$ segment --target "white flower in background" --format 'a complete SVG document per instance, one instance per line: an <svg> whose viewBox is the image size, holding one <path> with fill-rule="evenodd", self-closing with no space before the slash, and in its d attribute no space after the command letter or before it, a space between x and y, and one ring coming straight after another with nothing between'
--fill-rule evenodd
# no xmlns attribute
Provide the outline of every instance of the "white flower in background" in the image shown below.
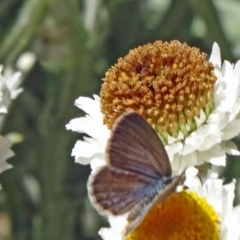
<svg viewBox="0 0 240 240"><path fill-rule="evenodd" d="M21 75L19 72L15 73L9 77L6 77L1 74L3 68L0 64L0 114L6 114L8 111L8 106L11 101L12 100L16 98L22 91L23 90L22 88L18 88L20 84L21 81L20 76Z"/></svg>
<svg viewBox="0 0 240 240"><path fill-rule="evenodd" d="M213 178L208 178L206 182L202 185L199 181L199 179L194 177L188 177L185 184L189 186L189 190L183 190L177 193L173 193L164 203L161 203L153 208L147 215L141 224L131 233L127 236L126 240L172 240L176 239L181 240L191 239L200 240L205 239L220 240L240 240L240 233L239 229L240 223L240 206L233 207L235 181L234 181L224 186L221 179ZM109 217L111 228L104 228L99 231L99 233L104 240L123 240L121 233L125 227L127 223L126 217L122 216L117 217Z"/></svg>
<svg viewBox="0 0 240 240"><path fill-rule="evenodd" d="M9 77L1 75L3 67L0 64L0 127L1 127L3 116L8 113L8 107L11 101L11 100L15 99L18 95L18 94L22 92L22 88L18 88L20 84L21 80L20 79L20 73L15 73L8 76ZM7 139L0 135L0 173L12 167L11 165L6 162L6 160L14 155L13 151L9 148L11 147L10 143Z"/></svg>
<svg viewBox="0 0 240 240"><path fill-rule="evenodd" d="M13 156L14 156L14 154L12 150L10 148L11 146L8 140L2 136L0 134L0 173L1 173L6 170L12 167L11 165L6 162L7 159Z"/></svg>
<svg viewBox="0 0 240 240"><path fill-rule="evenodd" d="M104 164L106 142L110 135L109 130L118 116L129 110L135 111L144 117L154 128L165 145L174 172L180 171L186 166L196 166L208 162L215 165L225 165L226 153L238 156L239 152L231 139L240 133L240 60L234 65L225 60L221 66L220 50L218 45L214 42L210 60L206 61L206 56L197 49L189 47L176 41L165 43L158 41L153 44L144 45L133 50L124 58L120 58L117 64L108 70L100 93L101 99L94 94L94 99L79 97L74 104L87 113L85 117L71 120L66 129L88 134L83 141L79 140L73 149L72 154L77 162L84 164L91 163L92 167ZM180 155L182 155L180 170L179 165Z"/></svg>

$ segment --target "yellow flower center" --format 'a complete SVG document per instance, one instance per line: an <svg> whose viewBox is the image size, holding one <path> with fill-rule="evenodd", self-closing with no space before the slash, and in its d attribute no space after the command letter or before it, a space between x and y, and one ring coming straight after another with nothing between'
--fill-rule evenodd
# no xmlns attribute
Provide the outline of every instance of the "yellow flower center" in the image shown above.
<svg viewBox="0 0 240 240"><path fill-rule="evenodd" d="M143 221L132 233L127 236L126 240L219 240L219 218L212 206L208 204L205 198L200 197L195 193L186 190L179 193L172 194L165 202L158 205L149 212Z"/></svg>
<svg viewBox="0 0 240 240"><path fill-rule="evenodd" d="M206 60L207 54L201 53L199 49L190 47L177 41L167 42L156 41L152 44L147 44L132 50L124 58L120 58L116 64L106 72L100 94L101 98L101 109L104 116L104 124L111 128L116 119L123 113L130 110L138 113L144 117L155 129L164 143L167 144L169 135L176 138L180 131L186 136L197 128L197 123L195 118L199 117L201 109L205 113L206 119L213 110L213 91L216 78L213 65Z"/></svg>

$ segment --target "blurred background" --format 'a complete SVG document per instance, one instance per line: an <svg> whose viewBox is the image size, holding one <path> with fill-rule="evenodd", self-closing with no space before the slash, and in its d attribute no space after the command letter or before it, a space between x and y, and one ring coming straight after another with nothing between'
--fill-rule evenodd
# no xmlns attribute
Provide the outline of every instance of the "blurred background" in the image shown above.
<svg viewBox="0 0 240 240"><path fill-rule="evenodd" d="M87 199L86 182L90 171L89 166L83 166L74 162L74 158L70 156L71 152L76 140L82 138L80 134L65 130L65 125L73 118L84 116L82 112L74 106L74 101L80 96L90 96L94 93L98 94L105 71L121 57L125 56L131 48L157 40L167 41L176 39L182 42L186 42L191 46L196 46L210 55L213 42L217 42L220 46L223 59L235 63L240 57L240 0L188 0L182 1L174 0L0 0L0 63L4 65L5 75L18 70L22 71L23 75L22 86L24 90L12 104L1 130L1 134L17 133L22 139L12 147L16 155L7 161L15 167L0 175L0 181L3 188L0 192L0 240L95 240L100 239L97 233L100 227L108 226L107 221L98 215ZM227 181L240 178L240 157L228 157L227 169L221 172ZM235 205L240 203L240 191L236 191ZM236 137L235 141L240 149L240 139Z"/></svg>

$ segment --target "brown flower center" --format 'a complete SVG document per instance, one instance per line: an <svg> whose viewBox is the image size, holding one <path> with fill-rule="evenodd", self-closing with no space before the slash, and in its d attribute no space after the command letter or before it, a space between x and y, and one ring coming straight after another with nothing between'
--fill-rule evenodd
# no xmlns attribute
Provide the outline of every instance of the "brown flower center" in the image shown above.
<svg viewBox="0 0 240 240"><path fill-rule="evenodd" d="M138 113L144 117L156 130L165 144L169 135L176 138L181 131L185 136L198 127L194 118L199 117L201 109L205 114L207 119L213 108L213 91L216 78L213 65L206 60L207 55L196 48L189 47L186 43L181 43L177 41L167 42L156 41L152 44L147 44L132 50L124 58L120 58L116 64L107 71L104 80L100 93L101 99L101 109L104 116L104 124L111 128L115 120L123 113L130 110Z"/></svg>

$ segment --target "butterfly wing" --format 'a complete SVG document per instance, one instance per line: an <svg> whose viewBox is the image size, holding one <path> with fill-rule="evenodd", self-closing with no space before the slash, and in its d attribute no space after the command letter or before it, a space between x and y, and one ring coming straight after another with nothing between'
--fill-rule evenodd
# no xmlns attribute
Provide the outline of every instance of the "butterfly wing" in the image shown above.
<svg viewBox="0 0 240 240"><path fill-rule="evenodd" d="M113 128L111 137L108 143L106 152L107 158L107 165L91 174L88 184L88 188L89 196L94 206L103 214L107 214L120 215L129 211L136 205L146 196L154 195L156 193L165 186L162 177L171 177L171 166L166 152L163 145L155 131L152 128L139 114L133 113L128 113L119 118ZM164 185L159 185L159 183Z"/></svg>
<svg viewBox="0 0 240 240"><path fill-rule="evenodd" d="M112 131L112 135L109 140L106 152L108 164L120 169L136 172L146 175L152 178L158 178L162 176L171 176L171 167L168 156L164 147L160 139L157 134L151 126L139 115L137 113L131 112L122 115L116 122L114 126Z"/></svg>
<svg viewBox="0 0 240 240"><path fill-rule="evenodd" d="M104 166L91 174L88 184L88 193L91 201L98 211L104 215L120 215L125 213L129 211L140 202L145 195L148 195L155 191L151 186L157 185L157 180L147 177L144 175L133 172L120 169L110 166Z"/></svg>

